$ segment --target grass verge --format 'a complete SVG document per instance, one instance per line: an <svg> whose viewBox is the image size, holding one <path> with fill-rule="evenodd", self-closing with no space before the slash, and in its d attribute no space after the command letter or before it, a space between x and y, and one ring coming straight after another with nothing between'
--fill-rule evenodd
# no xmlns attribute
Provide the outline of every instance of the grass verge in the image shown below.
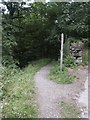
<svg viewBox="0 0 90 120"><path fill-rule="evenodd" d="M80 115L80 111L78 107L73 103L68 103L63 101L62 100L60 104L61 112L62 116L65 118L78 118Z"/></svg>
<svg viewBox="0 0 90 120"><path fill-rule="evenodd" d="M27 67L22 70L9 68L4 68L2 76L2 81L4 86L3 87L3 96L4 106L2 112L3 118L33 118L37 117L37 107L35 99L35 82L33 78L35 73L43 66L47 64L50 61L46 59L44 59L33 63L33 65L31 64L27 66Z"/></svg>
<svg viewBox="0 0 90 120"><path fill-rule="evenodd" d="M74 78L68 74L68 72L67 68L63 66L63 69L61 74L60 71L60 67L59 63L55 62L52 63L52 68L51 68L49 76L50 76L50 79L59 84L59 83L62 84L69 84L73 82L74 80Z"/></svg>
<svg viewBox="0 0 90 120"><path fill-rule="evenodd" d="M86 49L83 50L82 60L83 60L82 64L84 65L88 65L89 60L88 62L89 58L90 50Z"/></svg>

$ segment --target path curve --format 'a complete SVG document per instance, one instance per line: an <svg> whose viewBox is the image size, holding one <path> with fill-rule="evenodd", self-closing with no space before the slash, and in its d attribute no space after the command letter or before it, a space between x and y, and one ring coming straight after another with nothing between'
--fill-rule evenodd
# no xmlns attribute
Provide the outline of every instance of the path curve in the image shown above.
<svg viewBox="0 0 90 120"><path fill-rule="evenodd" d="M52 65L48 65L44 67L39 71L37 73L35 76L36 83L37 93L37 98L39 106L39 110L40 112L38 117L41 118L59 118L61 117L59 111L57 103L56 104L57 99L56 86L53 82L49 80L48 76L51 66Z"/></svg>
<svg viewBox="0 0 90 120"><path fill-rule="evenodd" d="M62 116L60 114L60 109L58 104L61 100L66 99L71 99L76 96L74 95L77 94L81 92L83 88L83 85L79 82L75 82L72 84L65 85L57 84L54 82L50 80L49 79L49 73L51 68L51 64L50 64L48 65L47 65L39 70L35 75L36 91L37 100L39 108L39 113L38 118L62 118Z"/></svg>

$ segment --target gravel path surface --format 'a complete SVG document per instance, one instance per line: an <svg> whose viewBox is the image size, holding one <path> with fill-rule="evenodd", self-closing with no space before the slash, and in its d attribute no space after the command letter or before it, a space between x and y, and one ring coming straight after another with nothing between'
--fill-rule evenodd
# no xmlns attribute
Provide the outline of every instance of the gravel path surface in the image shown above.
<svg viewBox="0 0 90 120"><path fill-rule="evenodd" d="M77 101L77 99L75 98L79 97L79 93L83 90L84 90L84 84L85 80L84 80L86 76L85 77L87 70L83 71L83 75L82 73L82 69L80 72L80 70L76 70L76 75L77 73L78 80L76 81L72 84L65 85L57 84L54 82L50 80L49 79L49 72L51 68L51 65L50 64L42 68L37 72L35 76L36 89L37 103L38 101L39 113L38 118L59 118L63 117L60 113L60 109L58 103L62 100L66 99ZM72 75L73 73L75 74L72 69L69 69L69 71ZM79 77L81 77L80 79L79 81ZM78 73L79 71L79 75Z"/></svg>
<svg viewBox="0 0 90 120"><path fill-rule="evenodd" d="M88 118L88 76L87 79L85 82L84 87L85 85L85 90L81 93L79 99L79 103L83 105L85 108L82 112L82 116L81 114L82 118Z"/></svg>
<svg viewBox="0 0 90 120"><path fill-rule="evenodd" d="M51 68L51 65L49 65L44 67L35 75L36 83L36 87L38 91L37 92L37 97L39 105L39 109L40 113L38 117L41 118L59 118L61 117L59 111L57 103L58 96L60 100L60 95L59 95L60 93L58 89L56 84L49 80L48 76L50 68Z"/></svg>

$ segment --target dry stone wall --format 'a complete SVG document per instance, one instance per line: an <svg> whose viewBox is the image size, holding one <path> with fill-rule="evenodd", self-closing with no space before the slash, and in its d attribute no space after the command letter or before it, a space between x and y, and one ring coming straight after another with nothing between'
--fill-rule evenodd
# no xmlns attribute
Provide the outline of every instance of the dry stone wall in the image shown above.
<svg viewBox="0 0 90 120"><path fill-rule="evenodd" d="M70 49L70 53L74 59L75 61L75 63L80 64L82 63L82 57L83 47L83 43L82 42L74 43L76 42L72 43L71 42Z"/></svg>

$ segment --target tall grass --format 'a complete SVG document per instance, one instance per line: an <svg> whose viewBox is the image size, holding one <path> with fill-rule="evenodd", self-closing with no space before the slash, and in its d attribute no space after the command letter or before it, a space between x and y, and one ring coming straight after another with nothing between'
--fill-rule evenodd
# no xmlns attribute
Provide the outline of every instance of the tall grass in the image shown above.
<svg viewBox="0 0 90 120"><path fill-rule="evenodd" d="M60 106L61 110L61 114L63 117L69 119L67 118L71 118L71 120L74 118L76 118L80 117L80 111L78 106L75 106L77 105L73 103L69 103L67 102L61 101Z"/></svg>
<svg viewBox="0 0 90 120"><path fill-rule="evenodd" d="M83 63L83 65L88 65L89 60L89 56L90 50L86 49L85 50L84 48L82 57Z"/></svg>
<svg viewBox="0 0 90 120"><path fill-rule="evenodd" d="M50 60L44 59L37 61L32 64L29 65L25 68L23 70L11 68L4 68L3 73L2 79L4 87L3 85L3 100L4 106L2 112L3 118L33 118L37 117L37 106L35 98L35 86L34 75L42 66L46 65L49 61Z"/></svg>
<svg viewBox="0 0 90 120"><path fill-rule="evenodd" d="M52 62L52 68L51 68L49 76L50 76L50 79L59 84L69 84L73 82L74 80L74 78L68 74L68 72L67 68L63 65L63 68L61 73L60 70L60 66L58 62L54 62L53 64Z"/></svg>

